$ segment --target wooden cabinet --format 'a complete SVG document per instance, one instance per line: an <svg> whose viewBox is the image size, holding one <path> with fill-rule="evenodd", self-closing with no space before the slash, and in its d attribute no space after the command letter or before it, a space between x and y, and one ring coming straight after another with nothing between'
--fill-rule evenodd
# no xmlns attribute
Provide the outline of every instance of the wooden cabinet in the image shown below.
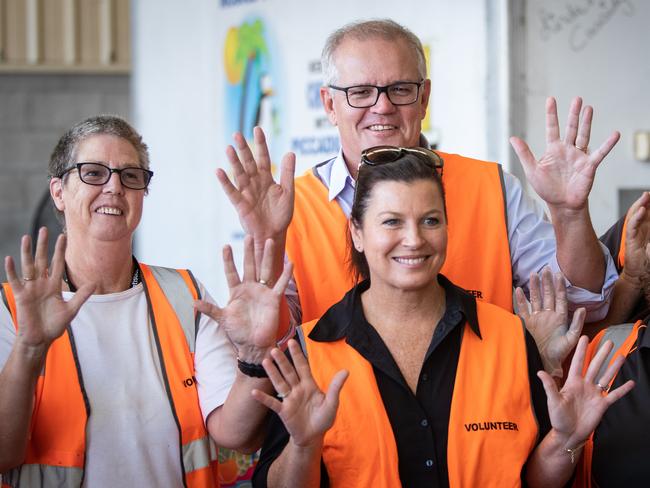
<svg viewBox="0 0 650 488"><path fill-rule="evenodd" d="M131 60L130 43L130 0L0 0L0 72L46 72L129 73Z"/></svg>

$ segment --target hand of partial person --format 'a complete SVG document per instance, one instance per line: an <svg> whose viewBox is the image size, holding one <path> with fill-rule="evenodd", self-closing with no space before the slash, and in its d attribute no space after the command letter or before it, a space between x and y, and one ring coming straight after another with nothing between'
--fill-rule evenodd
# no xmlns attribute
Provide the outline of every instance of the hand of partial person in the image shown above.
<svg viewBox="0 0 650 488"><path fill-rule="evenodd" d="M650 259L650 192L644 192L640 198L635 201L628 211L627 218L626 232L624 237L625 241L625 259L624 268L621 274L621 279L624 279L637 289L641 289L648 262Z"/></svg>
<svg viewBox="0 0 650 488"><path fill-rule="evenodd" d="M75 316L82 305L94 291L95 285L89 284L80 287L70 301L64 301L62 294L62 278L65 266L64 258L66 245L66 238L63 234L58 237L53 255L51 269L48 269L48 230L44 227L39 230L35 255L32 256L31 237L23 236L21 243L21 278L17 273L12 257L5 257L5 271L15 299L18 325L17 340L21 345L26 346L35 353L45 354L51 343L62 334Z"/></svg>
<svg viewBox="0 0 650 488"><path fill-rule="evenodd" d="M262 363L281 401L276 398L257 389L252 390L252 394L255 399L276 413L283 422L291 437L291 442L300 447L306 447L321 440L326 431L333 425L339 403L339 394L349 374L346 370L338 371L331 380L327 393L322 392L313 379L308 362L296 341L292 339L288 342L293 365L279 349L273 349L271 353L273 361L267 358Z"/></svg>
<svg viewBox="0 0 650 488"><path fill-rule="evenodd" d="M538 372L538 376L542 381L547 397L547 401L550 420L553 431L565 444L565 449L573 449L583 444L595 429L600 422L607 409L631 390L634 386L634 382L630 380L613 390L609 390L610 384L625 360L621 355L609 366L600 378L595 378L613 346L612 341L606 341L590 362L584 377L582 373L588 342L588 337L584 336L579 340L566 381L560 391L551 377L544 371Z"/></svg>
<svg viewBox="0 0 650 488"><path fill-rule="evenodd" d="M552 376L561 378L563 374L562 364L576 345L579 339L582 329L586 312L584 308L577 309L569 325L568 316L568 304L565 280L561 273L552 274L550 268L545 267L541 274L541 280L537 273L531 273L529 284L530 292L530 310L523 290L518 287L515 292L518 314L523 320L527 329L534 339L541 356L546 371Z"/></svg>
<svg viewBox="0 0 650 488"><path fill-rule="evenodd" d="M260 267L256 266L253 238L247 235L244 241L244 270L241 279L234 263L231 246L224 246L223 259L225 274L230 293L228 304L223 308L200 299L195 302L196 309L210 316L224 328L229 338L236 348L240 359L246 362L260 364L262 360L275 345L278 327L280 305L284 290L292 274L292 264L286 264L277 282L272 283L273 270L274 242L269 238L265 243Z"/></svg>
<svg viewBox="0 0 650 488"><path fill-rule="evenodd" d="M558 121L556 100L550 96L546 102L546 151L537 161L526 142L517 137L511 137L510 141L523 167L528 181L536 192L548 205L550 210L556 209L570 211L580 211L586 208L588 197L593 184L596 170L599 165L619 140L621 134L616 131L592 153L589 148L593 111L592 106L585 106L581 116L582 99L578 97L574 98L570 107L564 139L560 139L560 130Z"/></svg>
<svg viewBox="0 0 650 488"><path fill-rule="evenodd" d="M226 194L237 212L242 226L247 234L254 236L256 243L268 238L276 239L285 232L293 215L295 156L292 152L284 155L281 165L280 183L276 183L271 172L271 160L264 133L260 127L255 127L253 132L256 151L255 157L241 133L233 135L236 147L228 146L226 152L233 174L234 184L223 169L218 169L216 174Z"/></svg>

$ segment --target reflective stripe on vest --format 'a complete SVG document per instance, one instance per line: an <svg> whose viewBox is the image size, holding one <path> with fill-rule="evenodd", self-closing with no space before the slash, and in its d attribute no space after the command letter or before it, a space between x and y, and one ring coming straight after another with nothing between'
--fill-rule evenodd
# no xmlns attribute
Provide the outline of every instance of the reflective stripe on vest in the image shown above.
<svg viewBox="0 0 650 488"><path fill-rule="evenodd" d="M205 428L199 403L194 370L194 349L198 322L193 309L193 300L199 298L198 287L189 271L155 267L140 264L141 274L164 382L173 416L179 431L179 455L184 487L218 487L216 451ZM85 428L88 415L81 378L75 361L74 338L69 327L65 334L53 342L46 358L45 375L38 379L36 390L36 400L29 441L24 464L4 475L3 482L15 486L40 486L36 480L63 479L62 483L55 486L80 486L83 481L83 471L85 459ZM6 283L3 288L16 324L15 307L10 287Z"/></svg>
<svg viewBox="0 0 650 488"><path fill-rule="evenodd" d="M20 486L29 487L50 487L73 488L81 486L83 479L83 469L79 468L62 467L34 464L25 464L18 470L13 470L3 478L3 487L16 487Z"/></svg>
<svg viewBox="0 0 650 488"><path fill-rule="evenodd" d="M440 153L445 162L443 178L448 216L448 244L446 260L441 272L453 282L469 291L481 300L496 304L512 312L512 271L509 245L503 176L500 165L466 158L458 155ZM329 201L328 190L311 169L296 180L294 215L287 234L286 251L289 259L294 265L294 274L301 305L303 323L319 318L330 306L339 301L354 284L347 266L347 219L336 200Z"/></svg>
<svg viewBox="0 0 650 488"><path fill-rule="evenodd" d="M598 350L606 340L613 340L615 353L610 353L606 362L605 369L613 363L618 356L622 356L626 357L636 349L639 330L647 326L640 319L630 329L629 324L624 324L615 326L611 326L606 329L602 330L597 334L589 345L587 350L583 370L583 375L585 374L591 361ZM592 488L592 482L591 469L593 457L593 442L594 430L585 444L580 464L577 469L573 487L588 488ZM617 375L615 375L607 386L611 388L615 380ZM600 376L604 368L601 368Z"/></svg>
<svg viewBox="0 0 650 488"><path fill-rule="evenodd" d="M519 486L521 470L535 446L538 430L531 399L524 328L519 318L491 304L476 302L482 339L478 337L467 324L464 329L450 412L447 455L450 486ZM303 325L309 361L316 383L325 391L334 374L342 368L351 372L341 392L339 407L333 426L325 435L322 455L332 487L369 487L391 488L400 486L397 449L390 422L386 413L371 364L343 340L331 342L315 342L308 337L317 320Z"/></svg>

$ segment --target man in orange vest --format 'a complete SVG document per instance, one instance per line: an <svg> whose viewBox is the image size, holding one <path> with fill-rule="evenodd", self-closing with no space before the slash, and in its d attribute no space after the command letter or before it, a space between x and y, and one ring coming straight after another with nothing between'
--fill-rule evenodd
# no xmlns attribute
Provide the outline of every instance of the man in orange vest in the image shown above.
<svg viewBox="0 0 650 488"><path fill-rule="evenodd" d="M291 153L284 156L279 185L274 182L270 172L270 160L262 131L257 127L253 135L258 150L256 159L240 133L235 136L236 149L230 146L226 152L233 169L234 184L221 169L216 174L238 213L244 229L259 243L270 237L286 247L286 256L294 265L294 280L287 295L292 315L299 324L319 317L353 285L346 267L345 233L361 151L372 146L385 145L408 147L429 145L420 132L431 90L421 43L411 31L388 19L349 24L334 32L327 41L321 58L324 80L320 98L330 122L338 128L342 148L337 156L314 167L295 181L295 207L293 176L295 157ZM555 99L547 99L547 148L537 161L525 142L515 137L510 140L525 169L529 183L548 205L553 225L548 222L514 177L502 171L498 164L474 160L454 154L439 153L444 161L443 180L447 194L449 218L449 249L443 273L478 298L512 310L512 285L527 287L529 274L549 265L553 271L562 271L569 285L568 294L571 307L586 306L588 320L596 320L606 315L609 295L617 275L610 254L599 243L590 221L587 200L596 168L618 140L620 134L614 133L595 151L587 153L593 110L587 105L581 113L582 99L574 99L570 108L566 133L561 140Z"/></svg>

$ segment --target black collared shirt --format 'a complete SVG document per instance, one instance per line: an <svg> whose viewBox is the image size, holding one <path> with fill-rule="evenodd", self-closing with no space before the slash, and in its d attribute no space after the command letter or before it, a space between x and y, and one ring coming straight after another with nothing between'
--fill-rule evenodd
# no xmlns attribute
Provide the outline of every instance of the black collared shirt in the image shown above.
<svg viewBox="0 0 650 488"><path fill-rule="evenodd" d="M626 359L611 388L615 388L630 380L634 380L636 385L632 391L608 408L594 435L594 451L592 461L592 475L598 487L646 487L650 485L650 335L645 327L639 330L637 347ZM643 322L647 324L650 316Z"/></svg>
<svg viewBox="0 0 650 488"><path fill-rule="evenodd" d="M451 404L464 324L468 322L473 332L480 336L475 298L439 275L439 281L446 293L446 312L436 327L425 357L414 396L387 347L377 332L367 321L363 313L360 296L369 286L369 282L363 282L348 292L342 300L327 311L309 335L312 340L327 342L346 338L346 342L372 364L379 391L394 434L398 453L400 479L403 487L443 487L449 485L447 462L447 441ZM526 343L532 402L540 429L539 442L550 429L544 390L536 374L543 367L533 338L526 332ZM280 454L288 442L289 436L279 418L273 414L267 437L253 479L253 486L265 486L269 467ZM321 486L329 486L326 471L322 465Z"/></svg>

